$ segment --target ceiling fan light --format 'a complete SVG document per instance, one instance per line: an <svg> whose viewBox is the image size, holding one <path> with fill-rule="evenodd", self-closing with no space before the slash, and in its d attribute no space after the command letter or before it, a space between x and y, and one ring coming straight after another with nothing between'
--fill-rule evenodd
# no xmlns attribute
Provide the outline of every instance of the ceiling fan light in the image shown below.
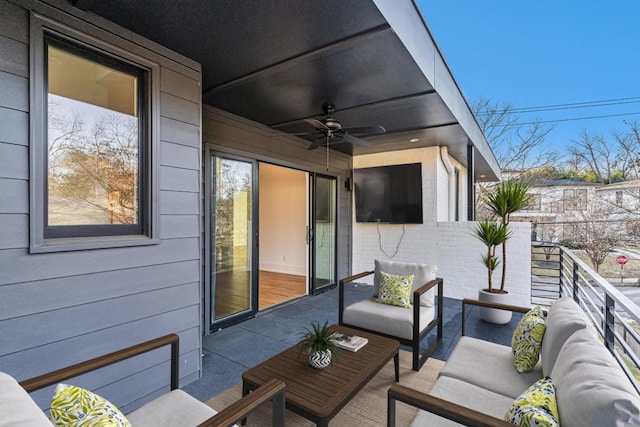
<svg viewBox="0 0 640 427"><path fill-rule="evenodd" d="M420 139L418 138L411 138L409 141L409 142L414 143L416 143L420 141Z"/></svg>

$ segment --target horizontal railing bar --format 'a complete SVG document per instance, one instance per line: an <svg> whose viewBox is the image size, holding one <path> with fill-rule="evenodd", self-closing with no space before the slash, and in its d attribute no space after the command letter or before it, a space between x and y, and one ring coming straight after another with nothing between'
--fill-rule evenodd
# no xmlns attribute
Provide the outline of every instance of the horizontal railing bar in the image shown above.
<svg viewBox="0 0 640 427"><path fill-rule="evenodd" d="M613 333L615 338L619 341L619 345L622 346L625 351L625 352L632 360L636 366L640 366L640 360L635 353L624 339L618 332L614 330ZM617 349L616 352L618 352Z"/></svg>
<svg viewBox="0 0 640 427"><path fill-rule="evenodd" d="M613 312L614 317L618 320L620 325L628 332L629 332L632 337L636 342L640 344L640 334L638 334L632 326L628 325L628 324L617 311Z"/></svg>
<svg viewBox="0 0 640 427"><path fill-rule="evenodd" d="M614 352L613 355L616 360L623 370L638 393L640 393L640 382L639 384L634 375L624 361L621 356L618 352ZM638 366L636 363L636 367Z"/></svg>

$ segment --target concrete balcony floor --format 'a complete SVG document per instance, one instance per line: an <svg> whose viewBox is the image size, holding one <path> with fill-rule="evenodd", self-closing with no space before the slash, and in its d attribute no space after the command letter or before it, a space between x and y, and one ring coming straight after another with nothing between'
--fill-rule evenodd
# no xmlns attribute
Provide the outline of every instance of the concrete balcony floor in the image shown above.
<svg viewBox="0 0 640 427"><path fill-rule="evenodd" d="M205 401L241 381L241 373L298 342L300 333L313 322L338 324L338 290L334 289L318 295L306 297L295 302L259 313L256 317L216 332L203 338L203 377L183 387L183 390L200 400ZM466 315L466 335L484 339L501 344L510 345L513 331L520 318L519 314L514 314L512 321L506 325L493 325L478 319L477 307L468 307ZM450 355L461 334L462 304L460 300L444 298L443 315L443 339L432 357L446 361ZM370 295L372 288L366 285L358 285L345 287L346 305ZM435 330L422 342L423 351L435 336Z"/></svg>

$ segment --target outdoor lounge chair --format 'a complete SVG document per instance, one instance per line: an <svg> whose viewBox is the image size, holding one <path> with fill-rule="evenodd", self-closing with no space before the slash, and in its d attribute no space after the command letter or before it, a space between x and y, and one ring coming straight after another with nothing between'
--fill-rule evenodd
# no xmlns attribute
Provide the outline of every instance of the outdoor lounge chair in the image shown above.
<svg viewBox="0 0 640 427"><path fill-rule="evenodd" d="M436 267L425 264L409 263L375 260L375 271L368 271L350 276L339 281L339 324L396 339L402 344L410 346L413 354L412 369L418 371L433 352L442 338L443 279L435 277ZM376 302L379 293L381 272L396 275L414 275L411 295L411 306L407 308ZM345 307L344 288L345 284L367 276L374 274L373 296ZM437 336L435 341L429 346L424 354L420 355L420 342L437 326ZM435 291L437 286L437 295Z"/></svg>
<svg viewBox="0 0 640 427"><path fill-rule="evenodd" d="M265 402L273 401L272 426L284 426L285 398L285 385L282 381L272 380L219 412L178 389L179 371L179 337L174 333L130 347L68 367L27 380L19 383L9 375L0 372L0 427L22 425L51 427L51 423L45 414L30 397L28 393L151 351L171 344L171 374L170 385L171 391L147 403L126 416L133 426L174 427L214 427L230 426L244 418L249 413Z"/></svg>

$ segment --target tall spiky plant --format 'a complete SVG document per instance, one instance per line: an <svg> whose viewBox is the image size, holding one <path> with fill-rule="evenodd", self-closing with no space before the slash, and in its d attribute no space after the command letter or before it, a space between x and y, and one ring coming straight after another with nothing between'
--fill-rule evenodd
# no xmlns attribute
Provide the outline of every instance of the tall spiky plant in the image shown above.
<svg viewBox="0 0 640 427"><path fill-rule="evenodd" d="M486 205L500 220L505 229L508 227L510 220L510 215L526 207L529 202L529 197L527 193L531 186L527 182L510 179L505 181L500 182L493 191L488 194L486 198ZM506 239L502 246L502 273L500 291L504 292L506 280L507 254Z"/></svg>
<svg viewBox="0 0 640 427"><path fill-rule="evenodd" d="M487 267L488 291L492 293L492 274L501 261L495 255L495 251L497 246L505 243L510 235L505 225L499 222L488 220L478 221L473 230L475 236L487 246L487 253L482 256L482 262Z"/></svg>

